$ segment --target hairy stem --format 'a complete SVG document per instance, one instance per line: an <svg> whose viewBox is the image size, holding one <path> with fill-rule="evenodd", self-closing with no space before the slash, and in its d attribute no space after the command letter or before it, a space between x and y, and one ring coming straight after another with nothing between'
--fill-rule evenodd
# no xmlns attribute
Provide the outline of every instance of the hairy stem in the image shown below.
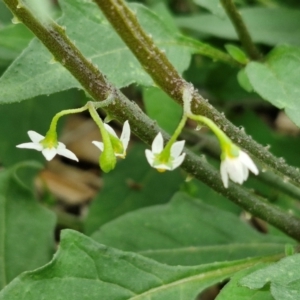
<svg viewBox="0 0 300 300"><path fill-rule="evenodd" d="M151 144L154 138L161 129L147 116L146 116L136 104L128 100L122 93L107 82L101 72L89 62L84 57L71 41L66 36L64 30L53 22L46 25L41 24L31 13L26 7L18 8L18 0L3 0L6 4L16 16L21 21L34 33L63 66L65 66L70 72L94 98L99 101L103 101L108 98L116 99L109 102L106 108L110 115L122 122L128 119L133 132L145 142ZM292 237L300 241L300 219L289 215L284 211L277 207L257 197L242 187L232 183L227 190L223 186L218 172L203 159L198 157L190 151L186 151L187 153L183 168L189 173L242 207L254 215L263 219L281 230ZM165 138L169 139L170 137L164 134Z"/></svg>
<svg viewBox="0 0 300 300"><path fill-rule="evenodd" d="M261 55L253 42L249 32L242 18L233 1L234 0L220 0L226 12L235 28L241 42L249 57L254 60L257 60L261 58Z"/></svg>
<svg viewBox="0 0 300 300"><path fill-rule="evenodd" d="M120 36L140 62L143 67L150 75L157 84L170 96L181 105L184 87L189 84L178 74L164 53L159 50L150 37L141 27L134 12L133 13L123 0L94 0ZM283 160L277 158L261 145L256 142L243 131L236 127L203 98L196 90L193 94L192 109L193 113L197 115L202 115L211 119L226 133L229 138L242 148L246 149L250 153L257 158L266 169L271 168L287 177L296 185L300 186L300 172L295 168L286 164Z"/></svg>

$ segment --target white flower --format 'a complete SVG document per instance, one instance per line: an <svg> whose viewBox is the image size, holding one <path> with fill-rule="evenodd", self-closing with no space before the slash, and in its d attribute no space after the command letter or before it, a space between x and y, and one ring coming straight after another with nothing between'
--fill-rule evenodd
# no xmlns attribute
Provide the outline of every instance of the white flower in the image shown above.
<svg viewBox="0 0 300 300"><path fill-rule="evenodd" d="M158 133L153 141L152 146L152 151L146 149L145 152L147 160L151 166L157 169L162 172L166 170L172 170L180 166L184 160L185 156L185 153L181 153L184 147L185 141L175 142L171 147L170 152L167 156L163 151L164 150L163 143L163 138L161 133Z"/></svg>
<svg viewBox="0 0 300 300"><path fill-rule="evenodd" d="M108 124L104 124L105 128L110 135L116 140L112 139L111 140L114 150L114 155L118 157L125 158L128 145L130 137L130 126L128 121L125 121L123 127L122 132L120 138L118 138L115 132L112 127L111 128ZM103 142L93 141L92 143L96 146L102 151L104 150L104 146ZM120 142L121 144L122 147L120 147Z"/></svg>
<svg viewBox="0 0 300 300"><path fill-rule="evenodd" d="M43 142L45 139L45 137L34 131L28 131L28 135L32 142L28 143L24 143L16 146L16 147L21 148L34 149L38 151L41 151L45 158L49 161L53 159L56 154L58 154L73 160L78 161L78 159L74 153L67 149L65 145L61 142L57 142L56 140L48 142Z"/></svg>
<svg viewBox="0 0 300 300"><path fill-rule="evenodd" d="M249 174L249 170L257 176L259 172L258 169L250 157L244 152L240 150L239 149L238 156L234 157L229 157L231 156L226 155L224 159L222 160L220 168L221 177L225 188L228 188L228 177L233 181L237 183L241 184L246 180L247 180Z"/></svg>

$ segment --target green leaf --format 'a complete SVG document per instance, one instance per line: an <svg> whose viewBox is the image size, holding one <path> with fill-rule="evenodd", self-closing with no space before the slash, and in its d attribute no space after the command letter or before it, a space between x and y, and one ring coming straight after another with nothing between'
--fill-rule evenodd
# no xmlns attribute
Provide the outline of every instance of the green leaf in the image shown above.
<svg viewBox="0 0 300 300"><path fill-rule="evenodd" d="M265 63L252 62L246 66L246 73L254 89L260 96L280 109L285 109L287 114L296 125L300 126L300 122L299 118L300 112L300 105L299 101L300 93L300 87L298 79L300 75L300 49L295 47L287 46L279 46L272 51L267 57Z"/></svg>
<svg viewBox="0 0 300 300"><path fill-rule="evenodd" d="M256 271L240 280L240 284L254 290L260 290L265 286L270 289L271 293L275 300L291 300L300 299L300 275L299 271L300 263L300 254L296 254L282 259L282 260L263 269Z"/></svg>
<svg viewBox="0 0 300 300"><path fill-rule="evenodd" d="M219 261L241 259L247 257L279 253L284 253L285 240L275 237L260 234L241 221L238 216L232 214L207 205L182 193L177 193L169 204L149 207L129 213L102 226L91 236L98 242L127 251L133 251L167 264L176 265L195 265Z"/></svg>
<svg viewBox="0 0 300 300"><path fill-rule="evenodd" d="M16 279L5 289L0 294L0 300L25 300L51 300L55 299L72 300L116 300L120 299L143 300L149 299L164 300L195 299L198 294L206 288L230 276L236 271L255 264L257 260L247 260L232 262L218 263L194 267L174 266L167 266L133 253L128 253L102 245L77 232L69 230L63 230L59 250L52 261L44 267L32 272L27 272Z"/></svg>
<svg viewBox="0 0 300 300"><path fill-rule="evenodd" d="M145 157L145 147L142 145L137 145L134 149L130 150L125 160L118 163L116 168L113 172L103 175L104 183L103 188L91 204L87 218L85 221L85 229L86 233L90 234L96 230L102 225L114 219L127 212L143 207L167 202L170 198L179 188L180 183L184 180L180 174L180 170L176 170L171 172L159 173L154 169L150 167Z"/></svg>
<svg viewBox="0 0 300 300"><path fill-rule="evenodd" d="M230 44L226 44L225 47L227 51L233 59L234 59L238 62L242 64L247 64L249 60L246 54L238 47L234 45Z"/></svg>
<svg viewBox="0 0 300 300"><path fill-rule="evenodd" d="M251 290L245 287L240 286L239 283L240 279L251 273L264 267L267 264L259 264L252 267L248 268L244 270L237 272L220 292L215 300L250 300L248 299L255 300L273 300L273 298L268 290L264 289L259 291L255 290ZM284 299L286 298L281 298Z"/></svg>
<svg viewBox="0 0 300 300"><path fill-rule="evenodd" d="M177 103L165 93L161 90L157 88L148 88L143 90L143 98L145 106L146 112L149 117L157 121L158 125L170 134L173 134L178 125L182 115L182 110L181 106Z"/></svg>
<svg viewBox="0 0 300 300"><path fill-rule="evenodd" d="M237 78L239 83L242 88L248 92L252 92L253 90L253 88L245 71L245 69L241 69L238 73Z"/></svg>
<svg viewBox="0 0 300 300"><path fill-rule="evenodd" d="M272 46L285 43L293 45L300 45L300 10L280 7L276 8L253 7L239 10L245 22L254 42ZM204 34L212 35L218 37L233 40L238 40L238 37L231 22L228 17L221 18L210 14L202 14L200 15L196 15L177 18L177 24L182 27Z"/></svg>
<svg viewBox="0 0 300 300"><path fill-rule="evenodd" d="M0 29L0 65L6 65L18 56L24 48L28 45L29 41L33 38L33 34L22 24L16 25L9 25L5 27Z"/></svg>
<svg viewBox="0 0 300 300"><path fill-rule="evenodd" d="M14 278L22 272L34 269L48 262L54 249L54 240L53 235L55 223L55 219L54 214L43 207L35 200L32 192L21 183L17 175L17 171L21 166L30 168L30 164L23 164L0 172L0 267L0 290Z"/></svg>
<svg viewBox="0 0 300 300"><path fill-rule="evenodd" d="M0 109L0 118L3 126L0 126L0 158L1 164L8 166L23 160L34 159L45 163L45 160L42 154L30 149L22 149L16 148L16 145L30 141L26 131L33 130L43 135L48 131L51 120L55 114L61 110L69 108L75 105L82 96L82 92L72 90L70 91L56 94L49 97L43 96L20 103L15 103L8 105L2 105ZM58 132L59 132L66 118L62 118L58 123Z"/></svg>
<svg viewBox="0 0 300 300"><path fill-rule="evenodd" d="M207 9L208 10L213 14L214 14L217 16L222 18L225 17L225 12L220 2L220 0L193 0L195 4L196 4Z"/></svg>
<svg viewBox="0 0 300 300"><path fill-rule="evenodd" d="M148 74L144 71L135 57L102 15L98 7L92 1L76 0L60 0L63 16L59 21L61 25L66 27L66 33L87 58L91 60L107 77L110 82L120 88L135 83L148 86L154 84ZM18 101L45 94L50 94L76 87L81 88L81 86L63 66L58 63L54 63L51 55L48 50L35 38L21 55L12 64L0 80L0 102L5 103ZM130 7L135 11L140 22L145 31L152 35L154 41L161 49L166 51L166 55L178 70L182 72L187 68L190 62L191 50L186 47L182 47L180 42L176 41L177 33L169 29L158 16L144 6L135 4Z"/></svg>

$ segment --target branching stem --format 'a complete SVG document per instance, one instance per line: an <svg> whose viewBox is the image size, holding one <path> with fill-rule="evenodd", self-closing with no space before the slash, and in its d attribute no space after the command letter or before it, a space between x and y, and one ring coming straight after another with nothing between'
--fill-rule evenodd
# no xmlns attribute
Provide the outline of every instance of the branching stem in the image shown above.
<svg viewBox="0 0 300 300"><path fill-rule="evenodd" d="M164 53L160 51L154 43L150 36L146 34L140 25L135 14L126 4L124 0L94 0L123 40L131 50L140 62L143 67L150 75L157 84L172 98L179 103L183 104L182 100L184 88L188 84L178 73L174 68ZM300 173L298 169L288 165L282 160L277 158L241 130L228 121L224 115L220 113L201 96L196 90L193 94L192 105L192 112L196 115L202 115L214 121L227 135L230 139L242 148L246 149L248 153L254 156L261 163L264 168L268 169L272 168L286 177L296 185L300 186Z"/></svg>
<svg viewBox="0 0 300 300"><path fill-rule="evenodd" d="M81 84L86 91L97 101L102 101L110 97L115 98L107 104L106 108L110 115L114 117L121 122L129 121L132 131L142 140L148 144L151 144L154 138L161 129L147 116L146 116L136 104L130 101L118 90L106 81L105 78L97 68L90 63L67 37L64 30L54 22L46 25L41 24L31 13L26 7L18 8L18 0L3 0L6 4L19 20L25 24L41 41L61 64L65 66L70 72ZM251 193L241 186L232 183L228 189L224 189L219 173L203 159L199 157L187 150L184 151L188 153L184 162L183 167L187 172L208 185L254 215L261 218L280 229L287 234L300 241L300 221L297 217L288 215L286 212ZM166 59L161 57L162 73L170 68L171 78L178 78L167 86L170 90L175 83L177 96L181 96L185 83ZM144 46L152 46L152 42L147 41ZM99 2L108 3L112 0L100 1ZM124 3L120 0L118 0L119 5ZM167 140L171 137L164 135ZM224 117L225 124L229 124ZM201 103L196 99L196 104ZM161 78L161 74L156 77ZM212 107L207 107L210 111ZM114 18L118 19L117 14Z"/></svg>

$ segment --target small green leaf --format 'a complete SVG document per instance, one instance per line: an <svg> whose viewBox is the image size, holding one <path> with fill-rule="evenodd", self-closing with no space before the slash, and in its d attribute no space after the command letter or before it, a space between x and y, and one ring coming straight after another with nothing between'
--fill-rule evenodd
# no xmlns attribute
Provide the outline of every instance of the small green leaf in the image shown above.
<svg viewBox="0 0 300 300"><path fill-rule="evenodd" d="M143 207L167 202L170 198L179 188L180 183L184 180L180 173L180 169L172 172L159 173L154 169L150 167L145 157L145 147L142 145L136 145L133 149L129 150L126 159L119 162L113 172L103 175L104 183L104 187L96 197L90 206L89 213L85 221L85 230L89 235L96 230L102 225L114 219L127 212ZM152 192L156 191L155 196Z"/></svg>
<svg viewBox="0 0 300 300"><path fill-rule="evenodd" d="M275 300L293 300L300 299L300 275L299 271L300 265L300 253L295 255L284 258L280 261L269 266L265 268L252 273L240 280L240 284L254 290L260 290L265 286L270 289L271 293Z"/></svg>
<svg viewBox="0 0 300 300"><path fill-rule="evenodd" d="M241 259L247 257L283 253L285 245L285 239L260 234L241 221L239 217L210 206L179 192L172 199L171 203L141 209L124 215L102 226L91 236L97 241L101 243L127 251L133 251L167 264L176 265L195 265L220 261ZM205 199L209 203L210 199Z"/></svg>
<svg viewBox="0 0 300 300"><path fill-rule="evenodd" d="M226 44L225 47L227 51L233 59L234 59L238 62L242 64L246 64L250 61L249 60L246 54L238 47L234 45L230 44Z"/></svg>
<svg viewBox="0 0 300 300"><path fill-rule="evenodd" d="M238 73L237 78L239 83L242 88L248 92L252 92L253 90L253 88L245 71L245 69L241 69Z"/></svg>
<svg viewBox="0 0 300 300"><path fill-rule="evenodd" d="M148 88L143 90L143 98L145 106L146 112L149 117L157 121L158 125L168 132L170 135L174 132L181 118L182 114L182 109L180 105L176 103L165 93L161 90L157 88Z"/></svg>
<svg viewBox="0 0 300 300"><path fill-rule="evenodd" d="M217 16L222 18L226 15L224 10L219 0L193 0L195 4L196 4L207 9L208 10L213 14Z"/></svg>
<svg viewBox="0 0 300 300"><path fill-rule="evenodd" d="M285 109L287 114L296 125L300 126L300 104L299 100L300 96L300 87L299 83L300 71L300 49L295 47L287 46L278 46L268 55L264 63L254 62L249 63L246 68L246 73L255 91L263 98L271 103L275 106L281 109Z"/></svg>
<svg viewBox="0 0 300 300"><path fill-rule="evenodd" d="M53 234L55 223L55 218L54 214L43 207L35 200L32 192L27 188L23 184L17 176L19 165L10 169L0 171L0 267L0 289L7 285L10 281L22 272L34 269L41 266L50 260L54 247L54 241ZM26 167L25 163L22 167Z"/></svg>
<svg viewBox="0 0 300 300"><path fill-rule="evenodd" d="M168 266L136 254L118 250L99 244L91 239L77 232L69 230L63 230L61 238L60 247L51 263L35 271L25 273L16 279L0 293L0 300L84 300L115 300L119 299L130 300L147 300L151 299L162 300L194 300L198 294L208 287L229 277L237 271L253 265L258 262L256 258L232 262L217 263L193 267L175 266Z"/></svg>
<svg viewBox="0 0 300 300"><path fill-rule="evenodd" d="M252 267L248 268L244 270L237 272L220 292L215 300L269 300L273 300L273 298L268 290L264 289L259 291L255 290L251 290L245 287L240 286L239 283L240 280L247 275L252 273L257 270L261 269L268 264L259 264Z"/></svg>

